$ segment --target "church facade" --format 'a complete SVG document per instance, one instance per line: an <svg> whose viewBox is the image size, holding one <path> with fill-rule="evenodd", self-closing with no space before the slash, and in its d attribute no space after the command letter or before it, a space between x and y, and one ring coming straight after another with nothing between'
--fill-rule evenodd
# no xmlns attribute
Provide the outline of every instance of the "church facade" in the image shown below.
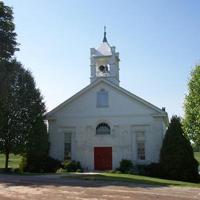
<svg viewBox="0 0 200 200"><path fill-rule="evenodd" d="M105 30L104 37L99 49L91 48L90 53L91 71L90 84L86 87L48 113L46 116L49 126L50 156L57 159L62 160L69 159L79 161L85 170L108 170L117 168L122 159L128 159L137 164L148 164L152 162L158 162L160 150L165 132L168 125L168 116L164 109L159 108L119 86L119 55L114 46L110 46L107 40Z"/></svg>

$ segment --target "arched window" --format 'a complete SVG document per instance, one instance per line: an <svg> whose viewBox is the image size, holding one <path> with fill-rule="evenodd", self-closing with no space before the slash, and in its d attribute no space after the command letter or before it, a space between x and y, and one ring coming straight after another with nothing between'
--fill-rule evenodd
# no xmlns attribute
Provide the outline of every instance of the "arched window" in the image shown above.
<svg viewBox="0 0 200 200"><path fill-rule="evenodd" d="M101 90L97 92L97 107L108 107L108 92L103 89L101 89Z"/></svg>
<svg viewBox="0 0 200 200"><path fill-rule="evenodd" d="M96 128L96 134L99 135L103 135L110 134L110 126L108 124L104 123L100 123Z"/></svg>

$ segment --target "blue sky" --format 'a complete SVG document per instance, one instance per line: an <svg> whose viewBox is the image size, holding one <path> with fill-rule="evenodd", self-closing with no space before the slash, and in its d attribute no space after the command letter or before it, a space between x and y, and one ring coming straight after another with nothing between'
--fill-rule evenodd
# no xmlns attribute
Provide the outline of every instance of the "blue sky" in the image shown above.
<svg viewBox="0 0 200 200"><path fill-rule="evenodd" d="M25 67L31 70L35 78L37 85L40 89L44 97L48 110L50 110L89 84L90 69L89 54L89 49L100 45L103 35L103 26L107 25L107 37L110 44L115 46L120 55L120 86L141 97L159 107L166 107L169 116L175 114L183 116L183 105L184 97L187 92L187 84L189 77L189 73L194 65L199 64L200 58L200 1L196 0L117 0L103 0L99 1L89 0L59 0L55 1L51 0L4 0L6 4L13 7L17 34L20 45L20 51L16 55L18 59L23 63Z"/></svg>

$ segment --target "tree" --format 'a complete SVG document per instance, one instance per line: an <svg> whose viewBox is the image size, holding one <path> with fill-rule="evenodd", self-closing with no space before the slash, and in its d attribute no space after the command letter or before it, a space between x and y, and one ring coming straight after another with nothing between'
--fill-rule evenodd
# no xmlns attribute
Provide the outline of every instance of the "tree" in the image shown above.
<svg viewBox="0 0 200 200"><path fill-rule="evenodd" d="M29 106L27 107L28 117L29 121L26 123L30 125L28 130L27 131L27 140L26 147L25 151L26 165L24 170L32 172L39 172L43 171L46 166L45 165L48 158L48 148L49 150L47 128L44 119L46 111L45 105L42 97L39 90L35 88L35 84L33 78L32 78L29 73L29 76L27 76L28 82L31 83L28 88L27 91L26 96L26 100Z"/></svg>
<svg viewBox="0 0 200 200"><path fill-rule="evenodd" d="M184 102L185 111L184 122L183 122L186 135L194 144L194 146L200 150L200 65L198 65L192 70L190 79L188 85L189 92L188 93L185 98L185 104Z"/></svg>
<svg viewBox="0 0 200 200"><path fill-rule="evenodd" d="M37 162L39 157L41 160L48 156L48 138L46 126L44 122L44 115L46 111L44 102L39 90L37 89L33 78L30 72L23 67L20 62L13 58L14 52L20 49L17 48L18 44L16 41L16 33L14 32L15 26L13 22L13 13L12 8L5 6L1 0L0 3L0 152L4 153L6 158L5 161L5 169L7 170L8 166L9 154L12 153L26 155L27 161L27 167L38 162L31 163L29 158L34 158Z"/></svg>
<svg viewBox="0 0 200 200"><path fill-rule="evenodd" d="M14 55L15 51L20 50L17 48L18 44L16 41L16 38L17 34L13 31L15 30L15 26L13 22L13 13L12 8L9 7L4 5L4 4L1 0L0 3L0 61L3 60L8 60Z"/></svg>
<svg viewBox="0 0 200 200"><path fill-rule="evenodd" d="M0 152L4 153L6 157L5 168L8 169L8 163L9 155L10 151L17 150L16 148L19 143L19 139L22 133L17 131L20 130L17 126L21 123L15 123L19 118L15 118L15 114L19 112L17 102L16 100L15 102L17 87L14 85L17 84L17 79L19 73L23 71L19 66L17 62L11 57L14 55L15 51L19 50L17 47L16 37L16 33L14 32L15 26L13 22L13 15L12 8L5 6L1 0L0 3L0 60ZM13 124L17 124L14 129Z"/></svg>
<svg viewBox="0 0 200 200"><path fill-rule="evenodd" d="M176 116L171 117L171 121L167 131L166 132L163 142L160 155L160 164L164 178L171 179L186 181L191 181L195 182L199 180L198 167L198 163L194 158L194 153L189 141L184 136L180 118Z"/></svg>
<svg viewBox="0 0 200 200"><path fill-rule="evenodd" d="M5 169L9 168L8 167L9 153L18 153L22 154L24 153L30 157L35 154L42 156L47 156L48 152L48 138L47 133L46 126L44 122L45 106L40 91L36 88L34 80L31 74L28 70L24 69L20 63L14 60L7 62L2 62L5 64L1 64L0 73L0 151L4 153L6 158L5 165Z"/></svg>
<svg viewBox="0 0 200 200"><path fill-rule="evenodd" d="M21 118L23 110L24 109L21 110L18 103L19 103L19 98L20 94L18 88L19 90L20 84L20 80L23 80L24 70L18 65L16 61L13 60L12 62L1 61L0 74L0 142L0 151L4 153L6 158L5 167L7 170L8 166L8 161L10 152L15 153L17 153L19 149L18 150L19 145L25 143L22 140L23 136L22 127L24 123L21 122Z"/></svg>

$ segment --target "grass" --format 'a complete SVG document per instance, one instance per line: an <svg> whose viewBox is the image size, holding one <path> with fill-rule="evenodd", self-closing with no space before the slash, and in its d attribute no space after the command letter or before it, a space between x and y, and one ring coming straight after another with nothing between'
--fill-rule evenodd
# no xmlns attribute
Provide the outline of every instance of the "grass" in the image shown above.
<svg viewBox="0 0 200 200"><path fill-rule="evenodd" d="M76 175L70 174L63 177L70 178L75 178L85 180L98 180L111 181L124 182L136 183L143 184L156 185L171 186L190 187L196 187L200 188L200 184L196 183L185 182L181 181L167 180L165 179L155 178L144 176L127 174L109 173L103 173L99 174L74 174Z"/></svg>
<svg viewBox="0 0 200 200"><path fill-rule="evenodd" d="M196 159L199 163L200 165L200 152L194 152L194 155Z"/></svg>
<svg viewBox="0 0 200 200"><path fill-rule="evenodd" d="M69 178L71 177L86 180L95 180L114 181L118 181L145 184L157 185L172 186L178 186L185 187L183 186L194 187L199 187L200 189L200 184L191 183L187 182L178 181L162 179L158 178L154 178L145 176L135 175L126 174L108 173L102 173L100 174L90 174L92 175L84 174L70 174L64 175L64 177ZM21 156L12 154L10 154L9 165L10 168L14 168L14 169L19 167L19 164L21 160ZM0 154L0 168L4 168L5 162L5 156L2 154ZM200 152L195 152L195 157L198 161L200 164ZM27 175L33 175L31 173Z"/></svg>
<svg viewBox="0 0 200 200"><path fill-rule="evenodd" d="M19 164L21 160L21 156L12 154L10 154L9 162L8 164L9 168L11 168L15 169L19 167ZM5 166L5 156L4 154L0 154L0 168L4 168Z"/></svg>

